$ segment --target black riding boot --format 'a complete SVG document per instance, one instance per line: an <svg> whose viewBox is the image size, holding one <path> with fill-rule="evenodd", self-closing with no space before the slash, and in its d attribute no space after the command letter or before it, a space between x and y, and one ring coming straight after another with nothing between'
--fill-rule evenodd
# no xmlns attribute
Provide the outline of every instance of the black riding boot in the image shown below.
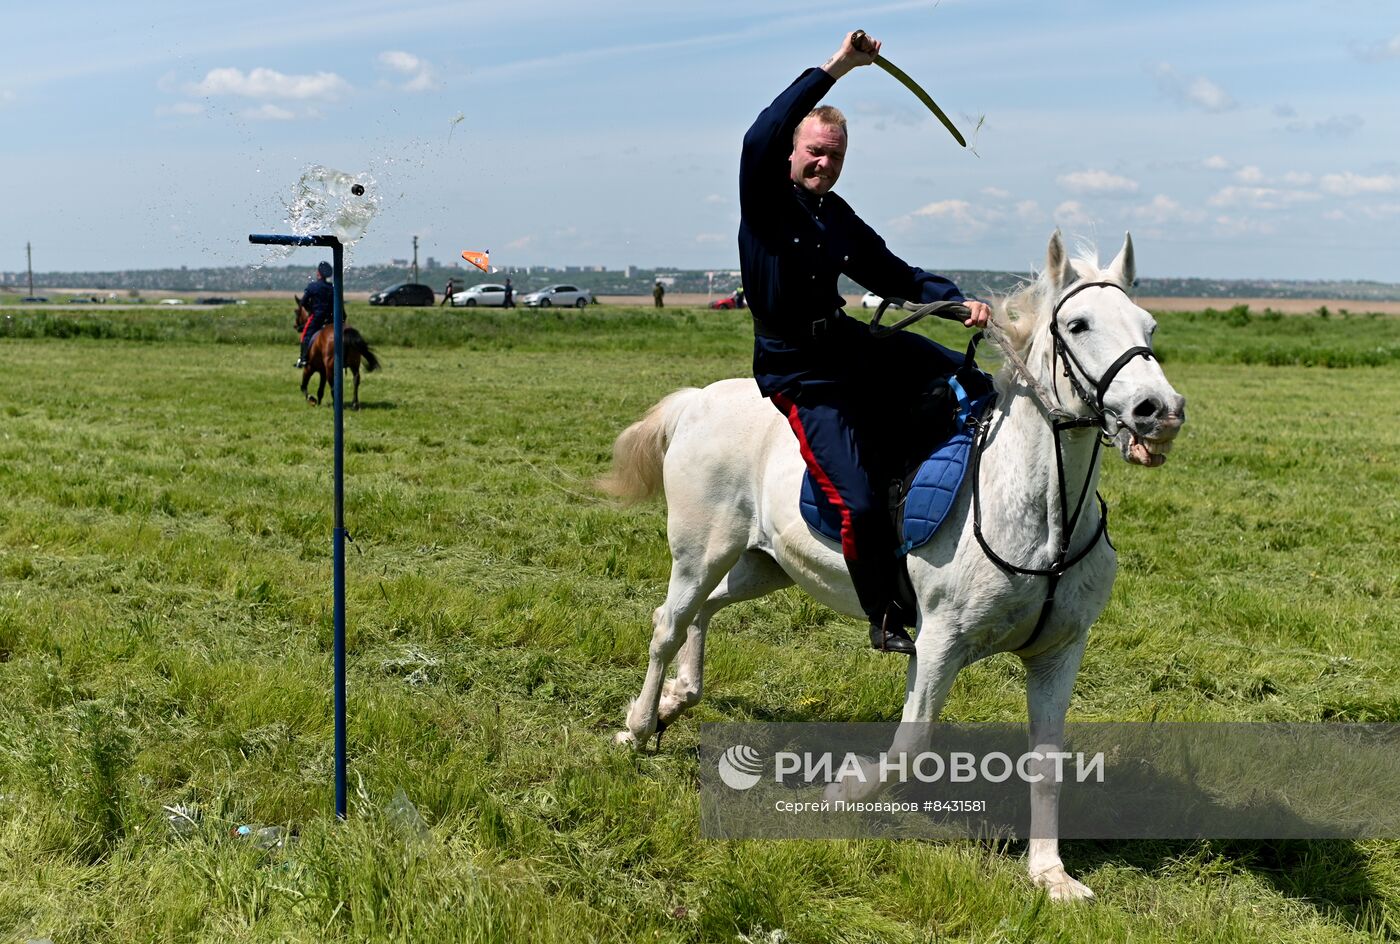
<svg viewBox="0 0 1400 944"><path fill-rule="evenodd" d="M900 653L911 656L915 655L916 651L915 645L906 628L906 615L898 603L890 603L886 609L883 617L879 623L872 621L869 629L871 646L878 651Z"/></svg>

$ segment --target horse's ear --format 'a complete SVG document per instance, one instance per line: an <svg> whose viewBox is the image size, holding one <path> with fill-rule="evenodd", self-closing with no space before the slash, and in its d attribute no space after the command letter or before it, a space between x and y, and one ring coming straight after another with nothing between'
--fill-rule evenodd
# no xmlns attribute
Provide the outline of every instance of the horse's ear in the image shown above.
<svg viewBox="0 0 1400 944"><path fill-rule="evenodd" d="M1057 228L1052 234L1047 251L1045 273L1051 281L1052 289L1057 294L1074 281L1077 277L1065 249L1060 232Z"/></svg>
<svg viewBox="0 0 1400 944"><path fill-rule="evenodd" d="M1109 274L1111 279L1117 282L1126 289L1131 289L1136 279L1134 250L1130 232L1125 234L1125 239L1122 249L1109 267Z"/></svg>

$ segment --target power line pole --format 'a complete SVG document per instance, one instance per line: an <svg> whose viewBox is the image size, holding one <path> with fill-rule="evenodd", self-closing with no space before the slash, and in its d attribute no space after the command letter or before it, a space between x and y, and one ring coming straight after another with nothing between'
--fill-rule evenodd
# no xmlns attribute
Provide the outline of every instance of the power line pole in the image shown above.
<svg viewBox="0 0 1400 944"><path fill-rule="evenodd" d="M419 281L418 256L418 238L415 234L413 238L413 282L416 283Z"/></svg>
<svg viewBox="0 0 1400 944"><path fill-rule="evenodd" d="M30 298L34 296L32 265L32 257L31 244L27 241L26 248L29 294Z"/></svg>

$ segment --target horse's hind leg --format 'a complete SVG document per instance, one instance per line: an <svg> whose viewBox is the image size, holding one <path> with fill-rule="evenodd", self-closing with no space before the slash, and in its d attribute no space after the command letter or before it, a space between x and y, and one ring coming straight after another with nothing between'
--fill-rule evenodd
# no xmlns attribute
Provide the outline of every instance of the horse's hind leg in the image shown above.
<svg viewBox="0 0 1400 944"><path fill-rule="evenodd" d="M658 708L658 719L661 725L668 725L701 700L703 687L703 665L705 636L710 618L722 608L732 603L757 598L792 584L792 579L766 554L752 549L743 553L705 602L695 620L689 628L686 641L676 660L676 675L665 682Z"/></svg>
<svg viewBox="0 0 1400 944"><path fill-rule="evenodd" d="M739 557L742 547L715 549L702 540L694 542L694 553L673 548L673 563L666 601L653 614L653 634L649 648L648 670L641 691L629 708L626 730L617 733L616 740L636 747L644 744L656 730L663 678L666 668L682 646L683 636L698 616L708 596Z"/></svg>
<svg viewBox="0 0 1400 944"><path fill-rule="evenodd" d="M359 403L358 394L360 383L360 375L358 359L357 357L350 367L353 378L353 397L351 406L351 410L358 411L360 405Z"/></svg>

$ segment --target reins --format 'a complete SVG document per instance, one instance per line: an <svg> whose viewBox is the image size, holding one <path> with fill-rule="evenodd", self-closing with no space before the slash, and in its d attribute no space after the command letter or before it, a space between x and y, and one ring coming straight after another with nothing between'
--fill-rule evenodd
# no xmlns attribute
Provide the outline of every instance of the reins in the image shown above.
<svg viewBox="0 0 1400 944"><path fill-rule="evenodd" d="M1053 340L1052 365L1063 357L1065 375L1080 398L1091 407L1092 415L1081 416L1066 410L1036 378L1010 344L994 330L979 331L969 345L966 363L974 363L975 348L984 335L993 341L1018 377L1024 382L1051 423L1055 452L1061 526L1053 562L1042 568L1019 566L996 554L982 532L980 467L990 424L989 415L978 422L973 445L973 533L985 556L1005 572L1048 579L1047 591L1038 619L1029 636L1016 649L1026 649L1037 641L1050 619L1059 581L1064 574L1088 556L1102 538L1112 545L1108 535L1108 505L1100 493L1094 492L1100 508L1100 520L1094 534L1080 550L1071 555L1069 544L1086 503L1089 487L1094 478L1105 436L1113 435L1105 426L1110 415L1119 428L1124 425L1119 417L1104 406L1103 399L1117 374L1135 357L1154 358L1151 348L1136 346L1122 353L1095 383L1061 337L1057 318L1064 304L1081 291L1095 287L1115 288L1127 292L1118 283L1101 281L1076 284L1056 301L1051 314L1050 330ZM883 300L870 324L875 337L885 337L931 315L960 320L967 315L968 309L958 302L935 302L913 307L908 303ZM1063 432L1098 427L1102 435L1096 435L1088 468L1072 513L1070 512L1064 462ZM886 307L895 302L913 312L892 326L880 327L878 323ZM1092 397L1075 374L1076 370L1094 390Z"/></svg>

